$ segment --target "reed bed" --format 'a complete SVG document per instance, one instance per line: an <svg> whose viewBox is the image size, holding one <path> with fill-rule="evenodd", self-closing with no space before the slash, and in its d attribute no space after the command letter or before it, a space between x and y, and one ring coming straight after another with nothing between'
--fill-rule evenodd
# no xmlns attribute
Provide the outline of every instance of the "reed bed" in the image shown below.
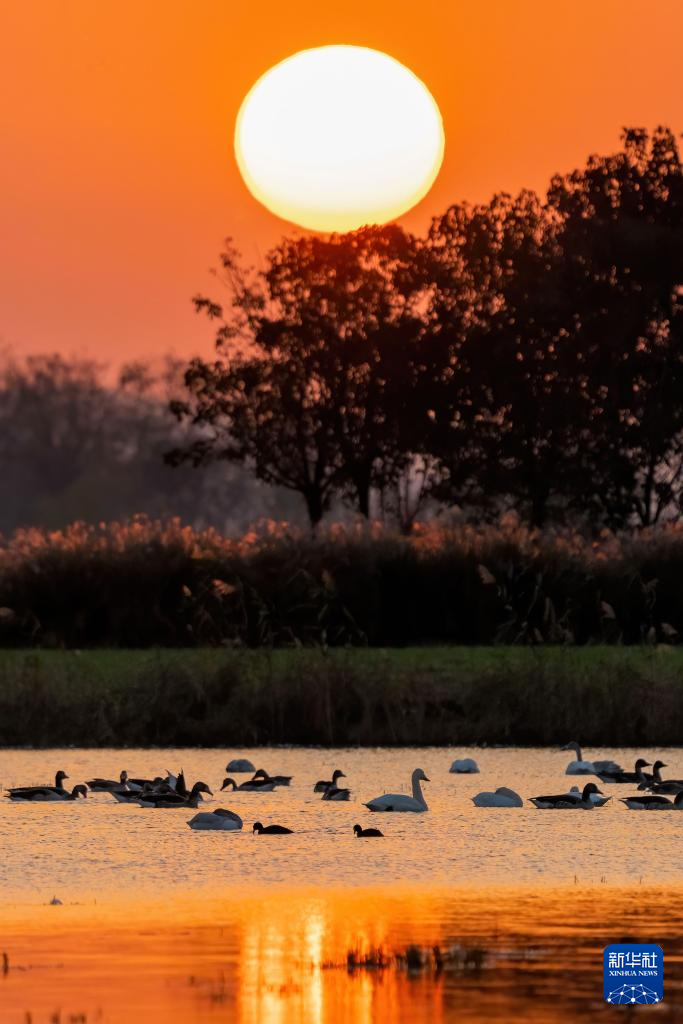
<svg viewBox="0 0 683 1024"><path fill-rule="evenodd" d="M225 538L213 530L197 531L174 520L163 522L138 517L124 523L76 524L62 531L22 530L0 544L0 646L79 649L93 647L290 647L527 644L676 644L683 631L683 526L670 526L621 537L606 532L591 540L572 530L528 530L509 516L493 526L419 524L409 538L376 526L335 525L313 537L284 524L268 522L238 539Z"/></svg>
<svg viewBox="0 0 683 1024"><path fill-rule="evenodd" d="M295 744L329 746L451 746L485 744L556 745L578 738L588 746L680 746L683 729L683 651L673 648L594 647L590 648L473 648L232 650L226 649L130 651L7 651L0 653L0 746L203 746L240 749L260 745Z"/></svg>

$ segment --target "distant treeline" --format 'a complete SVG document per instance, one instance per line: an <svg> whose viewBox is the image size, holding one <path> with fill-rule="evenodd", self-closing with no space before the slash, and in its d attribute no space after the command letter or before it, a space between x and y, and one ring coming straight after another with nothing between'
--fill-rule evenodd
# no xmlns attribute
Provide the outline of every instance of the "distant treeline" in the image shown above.
<svg viewBox="0 0 683 1024"><path fill-rule="evenodd" d="M618 153L590 157L584 167L552 178L546 194L497 195L480 205L455 204L434 221L426 237L417 239L395 225L365 228L344 236L286 238L270 252L258 273L247 270L229 243L221 257L227 301L198 296L195 305L217 325L215 361L193 360L186 373L187 396L172 405L180 421L197 431L189 441L171 447L170 462L209 465L221 460L248 466L259 480L299 494L314 527L339 499L365 517L391 517L409 531L426 499L492 520L510 508L532 526L561 521L593 530L650 524L680 517L683 504L683 175L676 138L668 129L626 130Z"/></svg>
<svg viewBox="0 0 683 1024"><path fill-rule="evenodd" d="M224 646L236 648L520 644L675 644L683 633L683 528L671 525L620 539L607 533L593 543L572 531L540 531L519 525L511 517L494 526L417 526L409 538L383 529L335 526L314 536L276 523L232 541L211 530L198 532L175 521L160 523L140 517L130 522L94 525L76 524L64 531L19 530L0 550L0 645L80 649L89 647Z"/></svg>
<svg viewBox="0 0 683 1024"><path fill-rule="evenodd" d="M293 495L264 486L243 467L216 465L196 474L188 467L175 471L164 463L163 455L171 445L191 442L193 429L175 423L168 410L169 400L181 389L180 365L174 360L123 364L115 374L104 365L90 359L53 354L37 354L19 361L6 354L0 361L0 532L7 534L18 527L30 525L59 529L78 519L95 523L142 514L153 516L179 516L192 524L240 533L261 516L297 517L297 502Z"/></svg>

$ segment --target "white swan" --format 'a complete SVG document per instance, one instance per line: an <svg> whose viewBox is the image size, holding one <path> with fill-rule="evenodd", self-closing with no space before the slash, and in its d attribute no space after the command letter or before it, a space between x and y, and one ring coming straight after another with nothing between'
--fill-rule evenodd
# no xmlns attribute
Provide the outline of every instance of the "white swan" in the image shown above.
<svg viewBox="0 0 683 1024"><path fill-rule="evenodd" d="M593 793L589 794L590 801L597 807L601 807L609 801L612 797L606 797L597 793ZM575 785L570 788L568 795L575 796L580 796L581 792L578 786Z"/></svg>
<svg viewBox="0 0 683 1024"><path fill-rule="evenodd" d="M457 759L453 761L449 770L450 773L463 774L472 774L479 773L480 770L476 761L471 758L464 758L462 759Z"/></svg>
<svg viewBox="0 0 683 1024"><path fill-rule="evenodd" d="M385 794L364 804L369 810L379 812L427 812L428 807L420 786L421 781L426 782L430 781L422 769L418 768L412 772L412 797L404 794Z"/></svg>
<svg viewBox="0 0 683 1024"><path fill-rule="evenodd" d="M564 751L569 750L575 751L576 759L568 764L565 774L576 775L593 775L603 772L619 772L623 770L616 762L609 760L589 761L583 760L582 751L580 745L573 741L559 748Z"/></svg>
<svg viewBox="0 0 683 1024"><path fill-rule="evenodd" d="M481 792L472 798L474 805L480 807L499 807L504 808L523 807L523 800L517 793L506 787L498 787L495 792Z"/></svg>
<svg viewBox="0 0 683 1024"><path fill-rule="evenodd" d="M199 812L191 819L187 823L190 828L194 830L206 830L237 831L242 829L243 825L242 819L235 813L225 809L219 808L211 812Z"/></svg>
<svg viewBox="0 0 683 1024"><path fill-rule="evenodd" d="M229 761L226 767L226 772L231 773L251 773L255 772L255 768L253 764L250 760L243 758L238 758Z"/></svg>

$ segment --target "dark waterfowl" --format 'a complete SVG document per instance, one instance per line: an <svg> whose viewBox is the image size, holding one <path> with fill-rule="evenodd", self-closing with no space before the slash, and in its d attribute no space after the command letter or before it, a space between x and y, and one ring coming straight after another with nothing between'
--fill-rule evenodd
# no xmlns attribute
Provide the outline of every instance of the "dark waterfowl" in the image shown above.
<svg viewBox="0 0 683 1024"><path fill-rule="evenodd" d="M214 795L208 786L203 782L199 781L194 784L191 791L187 796L174 792L162 793L149 792L139 795L139 805L143 807L162 808L185 807L196 808L203 793Z"/></svg>
<svg viewBox="0 0 683 1024"><path fill-rule="evenodd" d="M77 784L71 792L64 790L60 792L53 787L33 787L27 790L14 791L8 794L9 799L13 801L52 802L56 802L71 801L75 800L80 796L87 799L87 787L82 784Z"/></svg>
<svg viewBox="0 0 683 1024"><path fill-rule="evenodd" d="M255 822L252 829L253 834L278 835L293 834L292 830L280 825L271 825L265 826L259 822Z"/></svg>
<svg viewBox="0 0 683 1024"><path fill-rule="evenodd" d="M170 785L168 777L157 776L153 779L147 779L137 778L133 779L129 778L127 780L127 785L130 790L137 791L142 791L145 786L158 787L164 785Z"/></svg>
<svg viewBox="0 0 683 1024"><path fill-rule="evenodd" d="M117 802L133 805L139 802L140 798L146 794L151 793L172 793L174 792L168 784L163 783L159 786L154 786L151 782L147 782L141 789L131 790L117 790L109 791Z"/></svg>
<svg viewBox="0 0 683 1024"><path fill-rule="evenodd" d="M597 806L591 798L593 794L603 794L594 783L588 783L581 794L568 793L531 798L530 802L540 809L593 809Z"/></svg>
<svg viewBox="0 0 683 1024"><path fill-rule="evenodd" d="M119 781L100 778L96 778L88 781L86 783L91 792L110 792L126 790L128 777L127 771L123 770L120 774Z"/></svg>
<svg viewBox="0 0 683 1024"><path fill-rule="evenodd" d="M631 810L683 809L683 791L679 791L673 801L663 795L654 795L636 796L619 799Z"/></svg>
<svg viewBox="0 0 683 1024"><path fill-rule="evenodd" d="M255 781L261 779L268 783L272 783L276 786L289 786L292 780L292 776L287 776L281 775L271 776L263 769L258 769L254 775L252 781Z"/></svg>
<svg viewBox="0 0 683 1024"><path fill-rule="evenodd" d="M72 801L77 800L79 796L86 800L87 798L88 790L86 785L82 784L79 784L74 786L71 792L65 792L64 795L58 797L58 800L67 801Z"/></svg>
<svg viewBox="0 0 683 1024"><path fill-rule="evenodd" d="M634 772L624 771L600 771L596 773L601 781L601 782L611 784L631 784L647 782L649 777L643 772L643 768L650 766L650 763L640 757L635 763Z"/></svg>
<svg viewBox="0 0 683 1024"><path fill-rule="evenodd" d="M313 793L324 793L331 787L336 785L339 778L346 778L345 773L342 771L337 769L333 772L333 776L331 780L319 780L314 786Z"/></svg>
<svg viewBox="0 0 683 1024"><path fill-rule="evenodd" d="M373 828L368 828L364 829L358 824L353 826L353 831L356 838L384 837L384 834L379 829Z"/></svg>
<svg viewBox="0 0 683 1024"><path fill-rule="evenodd" d="M331 785L322 795L322 800L327 801L348 801L350 798L350 792L349 788L339 787L336 785Z"/></svg>
<svg viewBox="0 0 683 1024"><path fill-rule="evenodd" d="M49 785L21 787L15 787L8 789L7 794L10 799L33 799L29 794L34 793L44 794L37 799L49 799L45 794L51 792L58 797L66 792L62 783L70 777L63 770L59 770L56 774L54 787Z"/></svg>
<svg viewBox="0 0 683 1024"><path fill-rule="evenodd" d="M683 780L664 780L659 783L654 782L650 784L640 784L639 790L648 789L652 794L663 795L676 795L683 790Z"/></svg>
<svg viewBox="0 0 683 1024"><path fill-rule="evenodd" d="M232 778L225 778L221 787L221 791L228 789L235 791L258 792L272 792L275 788L275 783L272 781L265 781L261 779L256 780L254 779L248 780L238 785Z"/></svg>

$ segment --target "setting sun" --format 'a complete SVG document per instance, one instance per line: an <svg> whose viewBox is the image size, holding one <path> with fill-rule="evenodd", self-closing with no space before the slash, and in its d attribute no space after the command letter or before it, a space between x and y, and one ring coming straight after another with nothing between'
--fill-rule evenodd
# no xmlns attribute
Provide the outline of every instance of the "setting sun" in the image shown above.
<svg viewBox="0 0 683 1024"><path fill-rule="evenodd" d="M406 212L428 193L441 167L444 149L444 132L439 108L425 84L407 68L385 53L364 47L335 45L302 51L271 68L256 82L242 103L235 128L235 151L240 171L250 192L269 210L284 219L317 231L348 231L368 223L384 223Z"/></svg>

